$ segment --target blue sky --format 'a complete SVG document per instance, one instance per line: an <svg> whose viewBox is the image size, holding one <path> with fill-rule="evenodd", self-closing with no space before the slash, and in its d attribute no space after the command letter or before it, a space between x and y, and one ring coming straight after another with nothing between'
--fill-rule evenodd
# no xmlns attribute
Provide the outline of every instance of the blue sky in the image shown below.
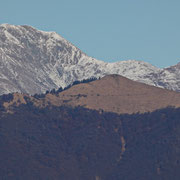
<svg viewBox="0 0 180 180"><path fill-rule="evenodd" d="M0 23L5 23L23 25L25 24L33 26L41 30L50 31L55 31L71 42L87 54L95 58L109 62L113 62L123 60L133 59L145 61L159 67L166 67L180 62L180 0L90 0L30 0L1 0L0 7Z"/></svg>

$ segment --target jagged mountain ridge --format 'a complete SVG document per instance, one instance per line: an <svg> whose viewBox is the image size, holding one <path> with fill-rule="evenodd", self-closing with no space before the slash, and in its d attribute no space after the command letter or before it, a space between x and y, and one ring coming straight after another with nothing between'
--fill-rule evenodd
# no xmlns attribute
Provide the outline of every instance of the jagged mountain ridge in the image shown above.
<svg viewBox="0 0 180 180"><path fill-rule="evenodd" d="M0 94L5 94L15 92L19 92L32 94L39 93L43 93L47 90L56 89L60 87L65 87L73 82L73 81L87 79L93 77L102 77L108 74L117 74L122 75L130 79L151 85L152 85L177 91L180 91L179 66L179 65L164 69L157 68L148 63L140 61L131 60L112 63L107 63L88 56L76 47L55 32L44 32L27 25L21 26L5 24L1 24L0 29Z"/></svg>

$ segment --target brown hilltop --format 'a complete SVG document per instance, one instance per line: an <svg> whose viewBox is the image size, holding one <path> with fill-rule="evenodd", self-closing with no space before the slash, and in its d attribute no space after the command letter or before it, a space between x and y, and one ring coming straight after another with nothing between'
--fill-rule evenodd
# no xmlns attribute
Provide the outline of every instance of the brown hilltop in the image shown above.
<svg viewBox="0 0 180 180"><path fill-rule="evenodd" d="M64 104L74 106L79 106L77 105L83 106L87 108L112 112L121 113L134 113L139 112L141 113L154 111L154 110L167 107L168 106L180 107L180 93L159 88L140 83L133 81L121 76L117 75L109 75L99 80L93 81L89 83L84 83L72 86L72 87L56 95L51 94L47 94L44 99L40 99L30 98L36 106L45 106L49 104L56 105L54 106L59 106ZM16 96L17 99L17 93Z"/></svg>
<svg viewBox="0 0 180 180"><path fill-rule="evenodd" d="M121 76L117 75L109 75L99 80L91 82L86 84L82 84L76 85L65 91L59 94L60 100L65 102L68 104L75 106L77 105L84 106L91 109L98 109L96 110L102 109L106 111L121 113L127 113L144 112L151 111L169 106L180 107L180 93L175 92L147 85L133 81Z"/></svg>

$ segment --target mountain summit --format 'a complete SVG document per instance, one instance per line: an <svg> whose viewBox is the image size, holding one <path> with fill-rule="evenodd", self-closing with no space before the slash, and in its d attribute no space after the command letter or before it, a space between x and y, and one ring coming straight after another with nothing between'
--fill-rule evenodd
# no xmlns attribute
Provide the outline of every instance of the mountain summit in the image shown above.
<svg viewBox="0 0 180 180"><path fill-rule="evenodd" d="M165 88L177 91L180 91L179 65L164 69L160 69L151 65L151 64L140 61L131 60L112 63L106 63L88 56L76 47L55 32L46 32L38 30L30 26L25 25L21 26L16 25L2 24L0 28L0 94L5 94L13 92L17 92L33 94L38 93L43 93L47 90L56 89L60 87L65 87L75 81L86 79L93 77L102 77L109 74L119 74L136 81L159 87Z"/></svg>

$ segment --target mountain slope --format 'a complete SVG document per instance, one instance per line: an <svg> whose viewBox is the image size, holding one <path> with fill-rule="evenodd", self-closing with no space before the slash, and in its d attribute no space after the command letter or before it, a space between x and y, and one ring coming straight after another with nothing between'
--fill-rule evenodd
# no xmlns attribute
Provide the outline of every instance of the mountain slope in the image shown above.
<svg viewBox="0 0 180 180"><path fill-rule="evenodd" d="M108 75L99 80L93 81L94 82L80 84L73 86L65 91L62 92L57 95L47 94L46 99L47 103L52 103L56 105L63 104L68 104L72 106L83 106L87 108L112 112L121 113L135 113L139 112L142 113L150 111L150 112L159 109L164 108L168 106L180 107L180 93L159 88L130 80L124 77L117 75Z"/></svg>
<svg viewBox="0 0 180 180"><path fill-rule="evenodd" d="M145 180L180 180L180 169L179 165L180 159L180 123L179 119L180 113L180 109L176 109L168 108L151 113L128 115L119 115L112 113L100 113L96 111L81 108L53 107L39 108L30 104L20 106L16 109L14 114L0 114L0 179L7 180L15 179L22 180L26 179L29 180L39 179L54 180Z"/></svg>
<svg viewBox="0 0 180 180"><path fill-rule="evenodd" d="M39 93L43 93L47 90L56 89L60 87L65 87L74 81L77 80L87 79L93 77L102 77L108 74L117 74L122 75L133 80L156 86L170 89L180 91L178 68L176 72L166 69L160 69L153 66L148 63L133 60L117 62L118 63L106 63L87 56L87 55L63 38L55 32L47 32L41 31L29 26L18 26L6 24L1 24L0 29L0 94L4 94L14 92L19 92L32 94Z"/></svg>
<svg viewBox="0 0 180 180"><path fill-rule="evenodd" d="M58 106L66 105L75 107L78 106L82 106L87 108L92 109L103 111L119 113L120 114L125 113L129 113L129 114L138 112L142 113L147 112L151 112L157 109L165 108L169 106L180 107L180 93L151 86L145 84L130 80L126 78L119 75L108 75L98 80L87 83L81 83L73 86L61 92L49 93L45 95L32 97L27 95L15 93L14 95L4 96L5 101L2 100L1 104L9 112L13 111L13 106L18 106L22 104L33 104L38 107L44 108L50 106Z"/></svg>

